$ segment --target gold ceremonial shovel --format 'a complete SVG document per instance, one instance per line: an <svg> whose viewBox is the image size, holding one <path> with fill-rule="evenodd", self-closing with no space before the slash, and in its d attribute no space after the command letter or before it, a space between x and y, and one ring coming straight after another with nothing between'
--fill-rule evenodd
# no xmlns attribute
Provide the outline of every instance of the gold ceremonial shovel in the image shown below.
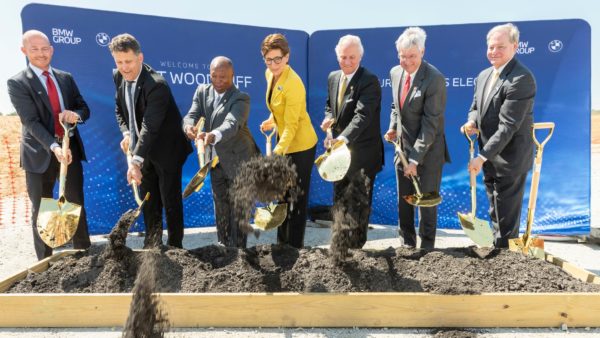
<svg viewBox="0 0 600 338"><path fill-rule="evenodd" d="M536 154L534 162L533 169L530 192L527 217L526 230L522 237L509 240L509 249L512 251L519 251L526 255L530 255L538 258L545 259L544 244L543 239L531 237L531 232L533 223L537 199L537 195L541 173L542 158L544 146L552 136L555 125L553 122L541 122L539 123L534 123L532 127L532 136L536 146ZM550 129L545 139L540 143L536 137L536 129Z"/></svg>
<svg viewBox="0 0 600 338"><path fill-rule="evenodd" d="M41 238L49 247L54 248L61 246L68 242L76 232L79 222L82 206L68 202L65 197L66 179L68 164L60 162L58 201L51 198L42 198L37 220L37 229ZM60 122L64 129L64 134L62 142L62 154L65 159L69 148L69 132L76 127L74 123L70 128L68 123Z"/></svg>
<svg viewBox="0 0 600 338"><path fill-rule="evenodd" d="M476 174L471 172L470 177L471 203L471 213L465 214L458 212L458 217L462 228L472 241L480 247L488 248L493 246L494 236L492 231L488 222L476 217ZM469 149L470 159L474 159L474 139L467 134L463 133L469 143ZM476 133L474 137L478 137Z"/></svg>
<svg viewBox="0 0 600 338"><path fill-rule="evenodd" d="M287 216L287 203L278 203L270 202L266 207L257 207L254 217L254 224L259 228L264 231L270 230L279 227L285 220ZM276 128L272 128L274 129L268 134L261 130L261 132L266 138L266 155L271 157L272 153L271 147L272 145L271 139L276 132Z"/></svg>
<svg viewBox="0 0 600 338"><path fill-rule="evenodd" d="M417 176L411 176L411 180L413 184L415 190L415 194L411 195L402 196L408 204L415 206L424 207L431 207L436 206L442 202L442 198L437 191L432 192L422 193L420 188L420 184ZM393 144L404 168L408 166L408 162L403 152L399 141L395 141L386 139L388 142Z"/></svg>
<svg viewBox="0 0 600 338"><path fill-rule="evenodd" d="M218 162L218 158L216 155L209 164L205 164L205 144L203 140L196 140L197 154L199 161L200 168L198 172L192 178L185 188L182 194L183 199L189 197L192 193L197 192L202 188L205 180L211 167L215 167ZM204 128L205 118L201 117L196 125L196 130L199 132Z"/></svg>
<svg viewBox="0 0 600 338"><path fill-rule="evenodd" d="M347 172L351 163L351 153L344 141L338 139L338 141L329 146L324 153L319 156L314 162L321 177L326 181L331 182L335 182L343 179ZM329 127L326 132L331 135L331 130Z"/></svg>

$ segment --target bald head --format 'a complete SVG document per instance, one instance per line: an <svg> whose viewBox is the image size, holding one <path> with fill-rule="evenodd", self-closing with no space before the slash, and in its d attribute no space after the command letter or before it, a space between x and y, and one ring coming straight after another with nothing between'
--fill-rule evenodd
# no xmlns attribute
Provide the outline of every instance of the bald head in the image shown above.
<svg viewBox="0 0 600 338"><path fill-rule="evenodd" d="M211 82L215 90L219 93L223 93L229 89L233 84L233 74L234 74L232 61L228 58L224 56L217 56L211 61L210 68L210 72Z"/></svg>
<svg viewBox="0 0 600 338"><path fill-rule="evenodd" d="M36 30L29 30L23 34L21 51L26 55L29 62L32 65L43 70L48 70L53 54L53 49L47 36L43 32Z"/></svg>
<svg viewBox="0 0 600 338"><path fill-rule="evenodd" d="M22 37L22 45L25 46L33 39L38 39L45 40L45 41L49 46L50 44L49 40L47 36L47 35L40 31L36 30L29 30L24 33Z"/></svg>
<svg viewBox="0 0 600 338"><path fill-rule="evenodd" d="M218 56L212 59L210 66L210 70L221 68L229 69L233 70L233 65L232 61L228 58L224 56Z"/></svg>

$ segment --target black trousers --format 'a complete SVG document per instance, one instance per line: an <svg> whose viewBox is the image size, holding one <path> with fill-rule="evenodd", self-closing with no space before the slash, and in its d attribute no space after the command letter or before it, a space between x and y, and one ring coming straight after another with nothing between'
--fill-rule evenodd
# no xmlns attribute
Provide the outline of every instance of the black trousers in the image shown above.
<svg viewBox="0 0 600 338"><path fill-rule="evenodd" d="M288 202L287 218L278 229L277 236L278 244L286 244L298 248L302 248L303 244L307 217L307 210L309 195L311 174L316 152L316 145L310 149L285 155L291 158L292 163L296 166L297 176L296 184L300 188L301 192L296 202L292 204ZM285 198L286 200L290 197L286 194Z"/></svg>
<svg viewBox="0 0 600 338"><path fill-rule="evenodd" d="M149 191L150 197L143 207L144 217L144 221L146 228L146 236L144 242L144 248L153 247L157 246L162 243L163 215L162 211L164 207L166 217L168 236L167 245L182 248L182 243L184 231L183 218L182 187L181 189L182 165L175 165L167 170L151 162L151 160L147 159L143 163L141 171L143 176L140 188L143 197Z"/></svg>
<svg viewBox="0 0 600 338"><path fill-rule="evenodd" d="M404 200L403 196L415 194L415 190L411 179L404 176L402 165L396 165L398 203L399 225L399 235L403 239L404 245L416 247L415 212L416 207L409 204ZM436 231L437 225L437 206L433 207L418 207L418 212L419 220L418 224L419 228L419 236L421 240L420 247L427 249L433 249L435 244ZM441 182L442 166L426 167L419 164L417 171L419 176L420 188L422 193L431 192L435 191L439 192Z"/></svg>
<svg viewBox="0 0 600 338"><path fill-rule="evenodd" d="M228 178L220 162L216 167L211 170L211 179L212 193L214 205L217 231L218 242L226 246L245 248L247 243L247 235L238 229L238 225L235 223L235 219L233 211L233 199L231 195L230 188L233 183L233 179Z"/></svg>
<svg viewBox="0 0 600 338"><path fill-rule="evenodd" d="M489 175L484 175L484 181L490 206L489 211L489 215L494 226L495 238L495 246L499 248L507 248L509 239L513 239L519 237L519 230L522 206L527 173L521 175L500 177Z"/></svg>
<svg viewBox="0 0 600 338"><path fill-rule="evenodd" d="M53 250L43 242L37 231L37 219L41 202L41 198L53 198L53 192L55 184L59 176L60 164L52 152L49 166L44 173L38 174L39 173L26 172L26 182L28 195L32 205L32 217L31 221L32 225L34 244L35 249L38 260L41 260L52 255ZM81 162L82 155L73 136L70 143L70 149L72 153L72 162L68 165L65 190L65 195L66 201L82 206L78 227L73 237L73 244L75 249L87 249L91 244L88 231L86 212L84 205L83 180L83 170Z"/></svg>

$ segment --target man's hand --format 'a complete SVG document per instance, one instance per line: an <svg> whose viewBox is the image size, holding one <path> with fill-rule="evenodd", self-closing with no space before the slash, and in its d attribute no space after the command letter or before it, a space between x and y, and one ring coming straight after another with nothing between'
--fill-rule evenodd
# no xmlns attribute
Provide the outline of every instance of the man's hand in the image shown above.
<svg viewBox="0 0 600 338"><path fill-rule="evenodd" d="M268 131L272 130L275 126L275 124L273 120L272 119L268 119L268 120L263 121L260 126L261 131L265 132Z"/></svg>
<svg viewBox="0 0 600 338"><path fill-rule="evenodd" d="M473 159L470 160L468 167L468 171L475 174L476 175L481 171L484 160L480 157L478 156Z"/></svg>
<svg viewBox="0 0 600 338"><path fill-rule="evenodd" d="M334 144L334 140L331 134L332 133L327 133L327 135L325 139L324 138L324 143L323 143L325 148L328 149Z"/></svg>
<svg viewBox="0 0 600 338"><path fill-rule="evenodd" d="M404 174L405 177L409 177L417 176L417 165L414 163L410 162L407 166L403 168Z"/></svg>
<svg viewBox="0 0 600 338"><path fill-rule="evenodd" d="M68 165L69 164L72 162L72 157L70 149L67 149L66 157L64 156L63 155L62 148L57 146L58 147L54 147L53 150L52 150L59 163L64 163Z"/></svg>
<svg viewBox="0 0 600 338"><path fill-rule="evenodd" d="M122 150L126 155L129 149L130 136L125 136L120 143L121 150Z"/></svg>
<svg viewBox="0 0 600 338"><path fill-rule="evenodd" d="M204 143L207 145L211 145L215 142L216 138L215 134L214 134L211 132L207 133L204 133Z"/></svg>
<svg viewBox="0 0 600 338"><path fill-rule="evenodd" d="M197 130L195 126L186 126L185 131L187 137L191 140L195 140L197 137Z"/></svg>
<svg viewBox="0 0 600 338"><path fill-rule="evenodd" d="M385 133L384 138L387 141L396 141L397 137L397 133L395 129L390 129Z"/></svg>
<svg viewBox="0 0 600 338"><path fill-rule="evenodd" d="M127 181L130 185L132 181L139 185L141 184L142 176L141 169L139 165L130 162L128 166L127 177Z"/></svg>
<svg viewBox="0 0 600 338"><path fill-rule="evenodd" d="M81 119L79 115L76 113L72 111L68 110L65 110L60 113L59 114L59 120L67 123L72 124L78 123Z"/></svg>
<svg viewBox="0 0 600 338"><path fill-rule="evenodd" d="M460 129L461 133L467 133L468 136L471 136L478 133L479 132L474 121L469 121L463 125Z"/></svg>
<svg viewBox="0 0 600 338"><path fill-rule="evenodd" d="M325 118L322 122L320 126L320 127L323 131L327 131L327 129L331 128L332 124L334 123L334 119L332 118Z"/></svg>

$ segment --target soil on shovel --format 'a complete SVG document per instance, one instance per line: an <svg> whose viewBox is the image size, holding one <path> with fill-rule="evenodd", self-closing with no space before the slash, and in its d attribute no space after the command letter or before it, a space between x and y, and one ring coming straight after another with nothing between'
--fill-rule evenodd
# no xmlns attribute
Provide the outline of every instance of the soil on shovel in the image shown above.
<svg viewBox="0 0 600 338"><path fill-rule="evenodd" d="M164 247L162 252L156 255L156 292L426 292L440 294L476 294L487 292L600 292L600 285L587 284L572 277L558 267L544 261L506 250L499 250L485 259L478 258L471 248L450 248L430 251L406 248L389 249L378 251L356 250L350 249L343 262L336 264L331 259L329 250L321 248L297 249L289 246L261 245L247 249L230 248L212 245L191 250ZM30 272L28 276L14 285L8 292L13 293L51 293L132 292L141 254L126 248L122 260L104 257L105 246L93 246L88 250L51 263L48 270L40 273Z"/></svg>

